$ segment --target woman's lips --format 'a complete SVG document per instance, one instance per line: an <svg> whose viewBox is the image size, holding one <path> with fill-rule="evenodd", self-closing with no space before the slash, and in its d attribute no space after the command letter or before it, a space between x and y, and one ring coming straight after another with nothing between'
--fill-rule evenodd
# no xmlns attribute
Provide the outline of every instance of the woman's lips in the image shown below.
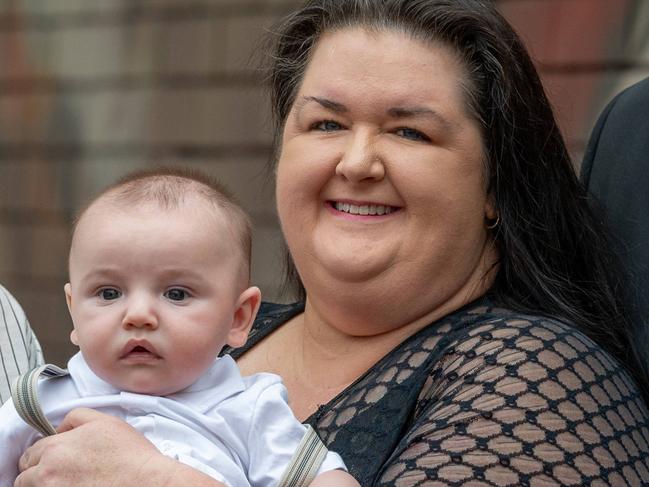
<svg viewBox="0 0 649 487"><path fill-rule="evenodd" d="M335 201L328 201L328 205L334 210L351 216L374 217L378 217L388 215L399 210L401 208L383 204L359 202Z"/></svg>

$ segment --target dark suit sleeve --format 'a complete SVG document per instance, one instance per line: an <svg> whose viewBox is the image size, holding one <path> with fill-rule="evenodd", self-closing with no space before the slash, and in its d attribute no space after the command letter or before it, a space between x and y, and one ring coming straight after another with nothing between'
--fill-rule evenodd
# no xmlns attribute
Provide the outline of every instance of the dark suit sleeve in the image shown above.
<svg viewBox="0 0 649 487"><path fill-rule="evenodd" d="M585 156L581 171L581 179L588 190L603 205L606 219L615 238L619 241L624 259L628 259L631 266L649 267L649 228L649 78L623 91L609 104L600 117L593 131Z"/></svg>
<svg viewBox="0 0 649 487"><path fill-rule="evenodd" d="M649 176L649 77L622 92L606 107L595 126L586 151L581 171L581 179L586 188L602 206L602 213L611 231L613 239L629 278L627 305L634 329L632 343L645 366L649 372Z"/></svg>
<svg viewBox="0 0 649 487"><path fill-rule="evenodd" d="M600 115L594 127L588 142L580 170L580 178L584 186L588 189L590 184L591 175L593 166L597 153L602 131L608 119L610 113L616 104L619 98L623 93L619 94L608 104Z"/></svg>

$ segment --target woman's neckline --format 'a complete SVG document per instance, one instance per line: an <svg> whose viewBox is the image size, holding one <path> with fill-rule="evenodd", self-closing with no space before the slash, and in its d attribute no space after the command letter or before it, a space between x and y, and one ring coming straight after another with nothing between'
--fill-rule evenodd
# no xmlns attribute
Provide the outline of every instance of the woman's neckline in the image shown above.
<svg viewBox="0 0 649 487"><path fill-rule="evenodd" d="M416 340L423 334L429 332L431 328L453 316L464 313L473 308L488 306L494 306L488 293L433 321L415 332L397 344L369 367L345 388L325 403L318 406L314 412L304 419L303 423L315 424L320 417L332 408L335 403L346 395L360 382L366 378L368 374L380 367L382 363L388 360L401 349L407 346L411 341ZM247 343L239 349L225 348L221 353L229 353L236 360L285 324L295 317L304 312L305 304L302 300L294 303L284 304L279 304L264 302Z"/></svg>

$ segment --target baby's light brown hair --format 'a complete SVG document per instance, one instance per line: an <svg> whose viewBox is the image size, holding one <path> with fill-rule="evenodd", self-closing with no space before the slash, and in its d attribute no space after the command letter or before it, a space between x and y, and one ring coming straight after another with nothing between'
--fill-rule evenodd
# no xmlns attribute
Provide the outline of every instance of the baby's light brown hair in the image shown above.
<svg viewBox="0 0 649 487"><path fill-rule="evenodd" d="M89 202L78 214L74 221L71 240L73 244L77 226L89 209L98 202L106 200L119 205L135 205L145 203L157 203L163 211L179 207L189 196L202 198L217 211L225 215L227 221L238 241L243 263L246 267L243 272L249 280L251 253L251 225L249 217L226 188L219 182L205 173L194 169L179 167L162 167L131 172L106 188Z"/></svg>

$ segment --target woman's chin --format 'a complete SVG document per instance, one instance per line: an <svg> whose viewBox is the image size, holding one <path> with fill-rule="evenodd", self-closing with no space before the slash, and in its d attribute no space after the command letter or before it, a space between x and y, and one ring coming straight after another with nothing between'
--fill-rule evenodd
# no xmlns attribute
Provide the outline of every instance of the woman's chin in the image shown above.
<svg viewBox="0 0 649 487"><path fill-rule="evenodd" d="M321 282L331 282L337 285L349 284L369 286L374 281L382 276L395 265L391 254L368 251L362 252L339 252L335 249L324 247L321 252L316 252L309 256L308 261L298 268L302 276L312 275Z"/></svg>
<svg viewBox="0 0 649 487"><path fill-rule="evenodd" d="M315 268L322 266L330 276L345 281L355 282L362 281L366 282L394 267L398 259L400 243L393 233L386 235L381 232L337 232L323 231L317 233L313 243L313 253L310 260L309 265Z"/></svg>

